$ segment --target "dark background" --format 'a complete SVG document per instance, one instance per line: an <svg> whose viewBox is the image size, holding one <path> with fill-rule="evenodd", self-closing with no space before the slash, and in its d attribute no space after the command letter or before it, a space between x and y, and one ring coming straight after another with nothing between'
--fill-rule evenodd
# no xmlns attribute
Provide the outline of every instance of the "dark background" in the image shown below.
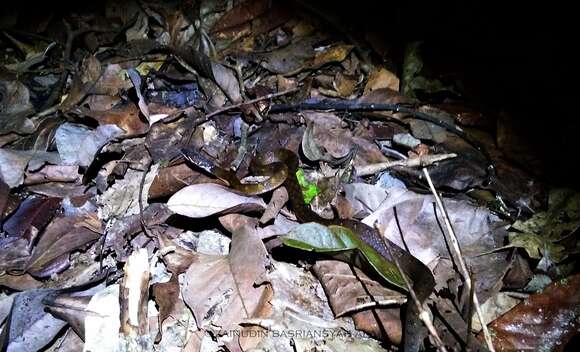
<svg viewBox="0 0 580 352"><path fill-rule="evenodd" d="M344 31L360 32L369 31L376 33L388 43L395 64L400 64L406 43L417 40L424 41L424 61L435 71L456 71L465 85L465 100L492 114L506 113L515 129L514 136L522 145L522 156L512 156L513 161L553 184L575 187L576 176L572 171L580 159L576 142L580 127L580 121L576 112L576 81L577 61L573 57L578 41L574 28L578 22L577 13L570 6L555 2L524 2L513 4L506 2L430 1L380 1L360 0L347 2L295 0L293 3L297 11L304 11L304 3L340 20ZM102 11L104 2L58 1L37 2L24 0L16 1L3 0L0 10L8 17L16 7L20 16L27 16L29 21L49 11L68 13L75 11Z"/></svg>

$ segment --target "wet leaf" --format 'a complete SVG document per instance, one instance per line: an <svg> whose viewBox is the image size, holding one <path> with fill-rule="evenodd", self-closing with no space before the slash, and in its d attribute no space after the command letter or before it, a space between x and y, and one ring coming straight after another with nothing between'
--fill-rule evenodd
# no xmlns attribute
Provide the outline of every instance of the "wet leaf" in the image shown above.
<svg viewBox="0 0 580 352"><path fill-rule="evenodd" d="M576 275L552 284L541 293L534 294L505 314L491 323L489 327L494 337L494 346L498 351L513 350L527 350L562 351L570 339L577 334L578 324L578 317L580 313L580 276Z"/></svg>
<svg viewBox="0 0 580 352"><path fill-rule="evenodd" d="M167 204L170 210L178 214L194 218L201 218L217 214L222 214L230 212L245 211L253 211L265 209L266 205L261 198L242 195L235 193L231 190L223 186L215 184L198 184L185 187L173 195L169 200Z"/></svg>

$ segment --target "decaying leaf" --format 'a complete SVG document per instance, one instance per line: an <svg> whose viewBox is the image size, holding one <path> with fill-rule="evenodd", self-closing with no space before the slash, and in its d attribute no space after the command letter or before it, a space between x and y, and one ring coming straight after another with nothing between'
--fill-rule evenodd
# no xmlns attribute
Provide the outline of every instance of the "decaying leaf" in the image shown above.
<svg viewBox="0 0 580 352"><path fill-rule="evenodd" d="M62 161L58 153L27 150L20 150L0 149L0 175L4 182L12 188L21 185L24 180L24 175L26 170L35 171L39 169L46 163L54 164L58 164Z"/></svg>
<svg viewBox="0 0 580 352"><path fill-rule="evenodd" d="M140 185L143 178L143 171L131 170L127 171L124 179L118 181L105 192L98 200L103 206L101 210L101 216L106 219L113 217L120 218L139 213L139 193L141 189ZM147 193L157 173L158 164L154 164L150 169L145 176L145 181L142 190L143 193L142 198L144 209L147 205Z"/></svg>

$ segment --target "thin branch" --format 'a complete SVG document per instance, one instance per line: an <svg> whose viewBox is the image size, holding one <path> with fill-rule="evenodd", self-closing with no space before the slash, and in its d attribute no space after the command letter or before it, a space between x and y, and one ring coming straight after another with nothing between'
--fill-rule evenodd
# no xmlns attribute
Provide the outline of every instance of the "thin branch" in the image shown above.
<svg viewBox="0 0 580 352"><path fill-rule="evenodd" d="M384 233L380 229L378 226L378 222L375 222L374 225L375 230L380 234L380 237L389 252L390 256L394 260L395 264L401 275L408 289L413 302L417 308L417 310L419 313L419 317L423 322L427 328L435 343L439 351L445 352L447 351L433 324L431 319L431 315L425 310L423 306L419 300L415 291L412 285L404 271L401 266L400 262L398 258L392 254L391 246L389 241L385 241Z"/></svg>
<svg viewBox="0 0 580 352"><path fill-rule="evenodd" d="M435 198L436 203L443 217L449 238L448 239L452 246L452 248L457 259L465 281L466 289L468 292L472 292L473 283L463 256L455 233L442 200L435 188L429 173L427 169L423 167L422 171L429 185L431 191ZM476 313L481 324L487 347L491 352L495 351L490 333L485 322L481 309L477 295L473 289L473 303L475 307Z"/></svg>
<svg viewBox="0 0 580 352"><path fill-rule="evenodd" d="M295 88L279 92L270 94L253 99L243 102L223 107L208 114L205 115L206 119L225 112L239 108L245 105L251 104L265 100L271 99L298 91L299 88Z"/></svg>
<svg viewBox="0 0 580 352"><path fill-rule="evenodd" d="M424 167L435 163L440 161L449 159L457 157L457 154L451 153L449 154L427 155L401 160L385 162L373 164L366 165L362 167L356 168L357 176L368 176L373 175L377 173L396 166L411 167Z"/></svg>

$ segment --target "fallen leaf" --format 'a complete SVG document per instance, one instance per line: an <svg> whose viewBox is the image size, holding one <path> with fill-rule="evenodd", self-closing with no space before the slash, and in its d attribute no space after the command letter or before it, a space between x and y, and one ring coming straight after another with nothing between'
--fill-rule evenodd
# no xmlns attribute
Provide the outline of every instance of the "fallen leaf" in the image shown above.
<svg viewBox="0 0 580 352"><path fill-rule="evenodd" d="M35 171L41 168L45 163L58 164L62 161L58 154L59 153L28 150L20 150L0 149L0 175L4 182L12 188L16 187L22 184L24 180L24 175L26 170Z"/></svg>
<svg viewBox="0 0 580 352"><path fill-rule="evenodd" d="M115 125L124 131L123 136L130 137L140 135L148 131L149 127L147 123L142 120L139 116L139 109L132 104L121 104L123 105L118 105L109 110L101 111L96 109L86 110L82 110L84 114L96 120L101 126L110 125Z"/></svg>
<svg viewBox="0 0 580 352"><path fill-rule="evenodd" d="M84 320L86 316L86 308L92 298L92 296L88 294L82 295L78 295L78 293L63 293L49 299L45 299L43 303L47 306L47 311L49 312L54 316L68 323L69 326L73 329L76 334L82 338L85 336L85 331Z"/></svg>
<svg viewBox="0 0 580 352"><path fill-rule="evenodd" d="M0 345L7 351L39 351L49 344L56 335L66 326L66 322L60 320L53 317L50 313L46 312L44 304L42 303L44 299L54 294L59 291L52 289L40 289L36 290L31 290L16 294L12 307L0 339Z"/></svg>
<svg viewBox="0 0 580 352"><path fill-rule="evenodd" d="M7 274L0 276L0 285L11 289L17 291L24 291L28 290L41 288L43 284L42 282L37 280L30 275L25 273L21 275L11 275Z"/></svg>
<svg viewBox="0 0 580 352"><path fill-rule="evenodd" d="M115 284L107 287L93 296L86 308L87 314L85 318L85 342L83 351L89 352L107 352L116 350L119 345L120 314L119 295L119 285Z"/></svg>
<svg viewBox="0 0 580 352"><path fill-rule="evenodd" d="M176 275L172 275L171 279L167 282L161 283L157 283L152 285L152 292L156 302L159 307L159 325L162 326L164 322L170 315L174 309L176 305L180 299L179 295L180 291L179 283Z"/></svg>
<svg viewBox="0 0 580 352"><path fill-rule="evenodd" d="M212 32L219 32L224 31L233 27L236 27L252 20L266 12L270 8L271 4L269 0L260 0L256 1L243 1L237 4L228 11L222 15L212 28Z"/></svg>
<svg viewBox="0 0 580 352"><path fill-rule="evenodd" d="M280 187L275 189L267 206L259 221L264 224L275 218L279 213L282 208L288 200L288 193L285 187Z"/></svg>
<svg viewBox="0 0 580 352"><path fill-rule="evenodd" d="M327 64L337 62L342 62L349 54L354 47L353 45L345 44L339 44L337 45L332 45L321 50L316 51L313 64L309 69L316 69L321 67Z"/></svg>
<svg viewBox="0 0 580 352"><path fill-rule="evenodd" d="M31 233L34 231L41 231L50 221L60 206L61 198L51 198L29 197L21 203L19 207L3 224L3 230L9 237L24 238L30 241L36 234Z"/></svg>
<svg viewBox="0 0 580 352"><path fill-rule="evenodd" d="M63 163L67 165L72 165L87 166L91 164L98 151L106 144L113 139L123 134L123 130L115 125L104 125L92 130L84 126L67 122L63 124L56 130L55 137L57 148Z"/></svg>
<svg viewBox="0 0 580 352"><path fill-rule="evenodd" d="M26 117L26 114L32 111L32 105L30 101L30 94L28 88L20 82L16 81L6 81L0 80L0 136L12 132L23 134L33 133L36 127L33 121Z"/></svg>
<svg viewBox="0 0 580 352"><path fill-rule="evenodd" d="M387 339L390 343L399 344L402 338L402 326L398 306L406 302L407 298L405 294L392 290L377 282L372 280L360 270L352 267L343 262L322 260L316 262L312 269L314 273L319 279L327 295L330 304L336 317L347 315L353 315L356 327L381 340ZM394 305L395 307L387 308Z"/></svg>
<svg viewBox="0 0 580 352"><path fill-rule="evenodd" d="M382 203L387 199L388 191L383 188L373 185L362 183L353 183L349 184L344 184L342 187L345 193L345 198L348 200L353 211L353 217L358 218L364 218L375 210L379 208Z"/></svg>
<svg viewBox="0 0 580 352"><path fill-rule="evenodd" d="M496 320L489 325L490 332L492 333L494 346L498 351L517 350L528 350L561 351L565 350L570 339L577 335L578 325L578 317L580 313L580 276L575 275L552 284L540 293L532 295Z"/></svg>
<svg viewBox="0 0 580 352"><path fill-rule="evenodd" d="M398 77L390 71L383 68L374 71L370 74L366 85L365 86L363 95L368 95L369 93L378 89L382 89L386 88L394 91L398 91L400 82Z"/></svg>
<svg viewBox="0 0 580 352"><path fill-rule="evenodd" d="M98 197L99 203L103 206L101 210L101 216L106 219L114 217L119 218L139 213L139 195L141 182L143 178L143 171L129 169L123 179L119 180L105 191L102 196ZM150 168L146 175L142 190L143 209L147 206L147 194L150 186L156 176L159 164L153 164Z"/></svg>
<svg viewBox="0 0 580 352"><path fill-rule="evenodd" d="M198 326L202 327L211 324L225 329L235 327L245 319L255 317L266 303L266 298L270 291L267 285L260 285L268 263L266 250L261 240L257 235L254 227L258 221L236 214L224 216L221 220L224 225L232 230L232 241L230 253L226 256L204 255L199 254L199 261L192 264L185 274L185 281L182 287L182 294L186 303L194 313ZM253 253L252 257L247 255Z"/></svg>
<svg viewBox="0 0 580 352"><path fill-rule="evenodd" d="M510 310L522 300L513 297L508 293L504 292L500 292L495 295L491 297L480 306L484 322L491 322L497 319L497 318ZM478 316L474 314L471 319L471 325L473 330L478 332L482 330L482 326Z"/></svg>
<svg viewBox="0 0 580 352"><path fill-rule="evenodd" d="M257 197L246 196L235 193L231 190L223 186L215 184L208 183L187 186L176 193L168 200L167 204L170 210L178 214L194 218L201 218L217 214L222 214L230 212L245 211L253 211L265 209L266 205L262 199Z"/></svg>
<svg viewBox="0 0 580 352"><path fill-rule="evenodd" d="M46 277L52 275L54 272L45 272L45 266L49 265L52 261L81 247L97 239L101 236L101 222L94 216L76 217L61 217L57 218L49 225L41 236L27 263L26 270L33 275Z"/></svg>

